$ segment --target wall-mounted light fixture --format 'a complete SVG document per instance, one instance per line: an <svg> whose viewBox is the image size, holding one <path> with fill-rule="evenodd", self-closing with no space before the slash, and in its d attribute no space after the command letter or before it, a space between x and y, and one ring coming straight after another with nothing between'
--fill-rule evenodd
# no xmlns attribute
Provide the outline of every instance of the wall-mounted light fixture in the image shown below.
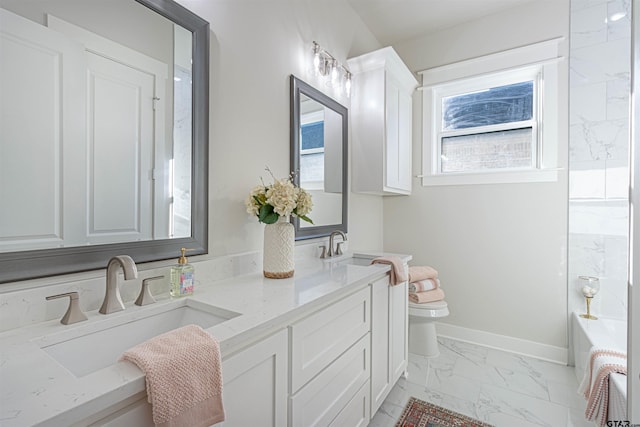
<svg viewBox="0 0 640 427"><path fill-rule="evenodd" d="M350 95L352 74L345 66L341 64L329 53L320 46L317 42L313 41L313 65L314 73L329 79L327 83L330 86L339 88L345 91L348 98Z"/></svg>

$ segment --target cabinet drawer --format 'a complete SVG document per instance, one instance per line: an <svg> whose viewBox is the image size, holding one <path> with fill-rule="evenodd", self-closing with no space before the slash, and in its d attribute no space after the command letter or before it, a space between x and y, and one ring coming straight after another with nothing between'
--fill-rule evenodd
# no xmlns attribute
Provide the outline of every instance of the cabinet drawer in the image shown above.
<svg viewBox="0 0 640 427"><path fill-rule="evenodd" d="M312 426L326 426L335 419L364 385L368 383L370 372L370 337L367 333L355 344L298 392L291 397L291 412L290 425L295 427Z"/></svg>
<svg viewBox="0 0 640 427"><path fill-rule="evenodd" d="M330 424L330 427L366 427L369 423L369 382L367 381L356 394L347 405Z"/></svg>
<svg viewBox="0 0 640 427"><path fill-rule="evenodd" d="M294 393L332 362L361 337L370 330L370 292L368 287L341 300L330 306L315 313L291 326L291 371L292 393Z"/></svg>

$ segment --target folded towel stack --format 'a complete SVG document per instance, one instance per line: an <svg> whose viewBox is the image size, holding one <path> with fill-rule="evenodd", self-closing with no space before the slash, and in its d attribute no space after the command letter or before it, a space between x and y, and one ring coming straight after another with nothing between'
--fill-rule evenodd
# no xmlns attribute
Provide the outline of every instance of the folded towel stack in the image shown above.
<svg viewBox="0 0 640 427"><path fill-rule="evenodd" d="M578 390L588 401L585 413L586 419L595 421L598 426L604 427L608 420L609 396L609 376L613 373L627 374L627 368L626 353L618 351L593 347L590 349L589 362L582 382Z"/></svg>
<svg viewBox="0 0 640 427"><path fill-rule="evenodd" d="M135 363L145 374L148 400L151 404L154 424L158 427L180 427L209 426L224 420L224 411L222 403L222 379L220 353L218 342L198 325L188 325L152 338L126 351L120 359Z"/></svg>
<svg viewBox="0 0 640 427"><path fill-rule="evenodd" d="M438 273L433 267L427 266L411 266L409 269L409 298L411 302L418 303L425 303L443 300L445 296L443 291L440 287L440 282L438 278Z"/></svg>

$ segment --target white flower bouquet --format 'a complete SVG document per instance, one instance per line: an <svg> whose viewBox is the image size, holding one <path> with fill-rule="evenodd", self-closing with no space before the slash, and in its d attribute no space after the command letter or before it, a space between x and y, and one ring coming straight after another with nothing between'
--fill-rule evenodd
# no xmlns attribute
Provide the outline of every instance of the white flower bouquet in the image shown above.
<svg viewBox="0 0 640 427"><path fill-rule="evenodd" d="M269 168L266 168L273 178L273 183L269 185L264 184L256 186L251 192L245 201L246 208L248 213L258 217L259 222L270 224L276 223L281 216L285 216L293 215L303 220L313 224L313 221L307 216L311 211L313 204L311 195L305 190L294 185L291 176L283 179L276 179L273 175Z"/></svg>

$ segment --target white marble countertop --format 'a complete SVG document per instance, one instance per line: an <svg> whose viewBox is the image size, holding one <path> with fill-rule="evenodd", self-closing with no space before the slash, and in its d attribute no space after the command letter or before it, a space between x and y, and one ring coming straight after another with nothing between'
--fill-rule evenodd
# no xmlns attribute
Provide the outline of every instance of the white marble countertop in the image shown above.
<svg viewBox="0 0 640 427"><path fill-rule="evenodd" d="M161 310L163 305L185 304L186 299L170 299L168 295L157 297L157 303L142 307L126 304L126 310L104 316L95 311L87 313L89 320L71 325L63 325L54 320L12 330L0 334L0 426L70 425L126 399L145 391L144 374L134 365L127 362L118 362L81 377L76 377L40 348L60 334L72 336L86 334L88 330L104 328L104 322L121 322L125 316L129 321L146 316L150 310ZM237 348L254 341L291 322L312 310L368 284L372 278L386 274L390 266L380 264L364 266L341 262L342 256L329 262L316 259L297 260L294 278L277 280L264 278L261 274L251 274L209 283L200 283L193 296L187 298L241 314L206 330L219 341L223 360Z"/></svg>

